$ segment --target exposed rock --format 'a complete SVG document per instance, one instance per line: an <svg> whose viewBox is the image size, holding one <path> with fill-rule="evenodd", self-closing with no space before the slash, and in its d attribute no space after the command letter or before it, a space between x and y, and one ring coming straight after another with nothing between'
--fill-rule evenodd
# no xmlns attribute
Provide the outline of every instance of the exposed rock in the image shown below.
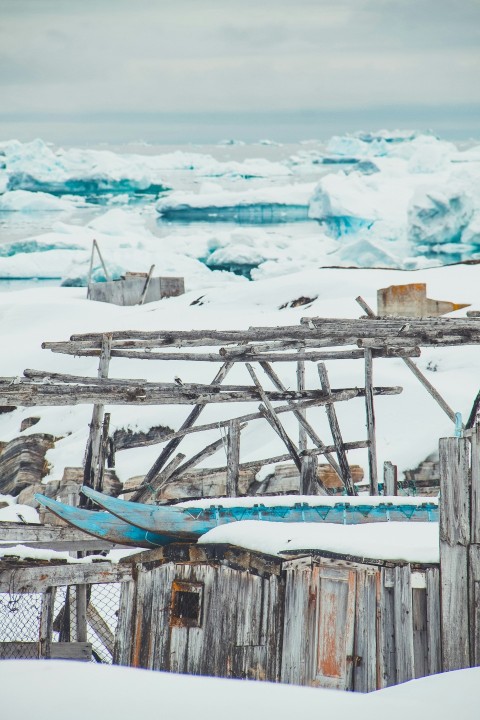
<svg viewBox="0 0 480 720"><path fill-rule="evenodd" d="M38 483L47 474L48 468L45 458L46 451L54 447L54 439L52 435L41 433L18 437L5 444L0 454L0 493L17 496L27 486Z"/></svg>
<svg viewBox="0 0 480 720"><path fill-rule="evenodd" d="M23 419L21 422L20 428L20 432L22 432L27 429L35 425L40 421L40 417L36 417L32 416L33 417L28 417Z"/></svg>
<svg viewBox="0 0 480 720"><path fill-rule="evenodd" d="M415 468L404 472L405 480L399 485L409 494L415 494L423 496L437 496L439 492L440 478L438 453L435 452L430 455Z"/></svg>

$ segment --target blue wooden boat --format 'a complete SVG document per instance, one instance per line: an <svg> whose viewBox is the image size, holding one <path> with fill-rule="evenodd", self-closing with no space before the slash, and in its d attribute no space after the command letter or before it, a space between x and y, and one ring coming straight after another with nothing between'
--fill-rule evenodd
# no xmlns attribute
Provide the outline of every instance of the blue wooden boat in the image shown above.
<svg viewBox="0 0 480 720"><path fill-rule="evenodd" d="M179 541L174 537L151 532L125 522L108 512L96 512L64 504L36 493L35 498L44 506L74 527L103 540L118 544L149 549Z"/></svg>
<svg viewBox="0 0 480 720"><path fill-rule="evenodd" d="M422 501L415 504L373 503L369 504L367 499L361 504L345 501L333 502L322 504L286 501L285 505L259 503L248 506L242 505L240 500L238 506L223 506L214 502L208 506L201 504L197 507L176 505L158 506L125 501L98 492L84 486L81 490L86 496L109 512L126 522L149 531L174 535L177 539L194 540L216 526L242 520L262 520L278 522L324 522L342 524L356 524L368 522L403 521L438 521L438 507L435 503Z"/></svg>

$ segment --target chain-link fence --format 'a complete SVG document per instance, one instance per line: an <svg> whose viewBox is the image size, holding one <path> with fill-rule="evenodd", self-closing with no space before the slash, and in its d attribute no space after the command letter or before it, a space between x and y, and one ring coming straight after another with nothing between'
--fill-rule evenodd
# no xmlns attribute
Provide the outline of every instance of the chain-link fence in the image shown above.
<svg viewBox="0 0 480 720"><path fill-rule="evenodd" d="M0 593L0 659L23 658L38 658L40 654L39 645L43 595L41 593L29 594ZM87 585L87 641L92 645L92 661L108 664L112 664L114 639L117 623L120 592L120 584L107 583L104 584ZM51 643L76 642L77 636L76 586L56 587Z"/></svg>

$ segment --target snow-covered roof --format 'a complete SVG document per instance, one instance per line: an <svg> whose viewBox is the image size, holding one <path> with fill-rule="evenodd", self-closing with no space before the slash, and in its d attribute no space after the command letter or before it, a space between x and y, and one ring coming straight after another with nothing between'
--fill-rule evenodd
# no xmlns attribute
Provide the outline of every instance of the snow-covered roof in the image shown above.
<svg viewBox="0 0 480 720"><path fill-rule="evenodd" d="M231 544L250 550L278 556L295 551L320 551L369 559L389 561L403 561L426 564L439 563L439 524L434 522L383 522L354 525L344 525L324 523L282 523L263 521L247 520L216 527L202 536L198 542L202 544L208 543Z"/></svg>

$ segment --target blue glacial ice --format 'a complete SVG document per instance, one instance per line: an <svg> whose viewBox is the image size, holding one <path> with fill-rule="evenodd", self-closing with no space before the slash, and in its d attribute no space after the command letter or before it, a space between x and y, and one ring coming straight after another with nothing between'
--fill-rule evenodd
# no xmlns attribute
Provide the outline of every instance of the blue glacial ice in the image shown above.
<svg viewBox="0 0 480 720"><path fill-rule="evenodd" d="M196 192L177 191L167 194L156 202L156 210L165 220L188 221L226 221L244 224L266 224L303 221L308 219L308 209L309 201L315 183L302 183L278 186L273 185L236 191L226 190L216 183L203 183Z"/></svg>

